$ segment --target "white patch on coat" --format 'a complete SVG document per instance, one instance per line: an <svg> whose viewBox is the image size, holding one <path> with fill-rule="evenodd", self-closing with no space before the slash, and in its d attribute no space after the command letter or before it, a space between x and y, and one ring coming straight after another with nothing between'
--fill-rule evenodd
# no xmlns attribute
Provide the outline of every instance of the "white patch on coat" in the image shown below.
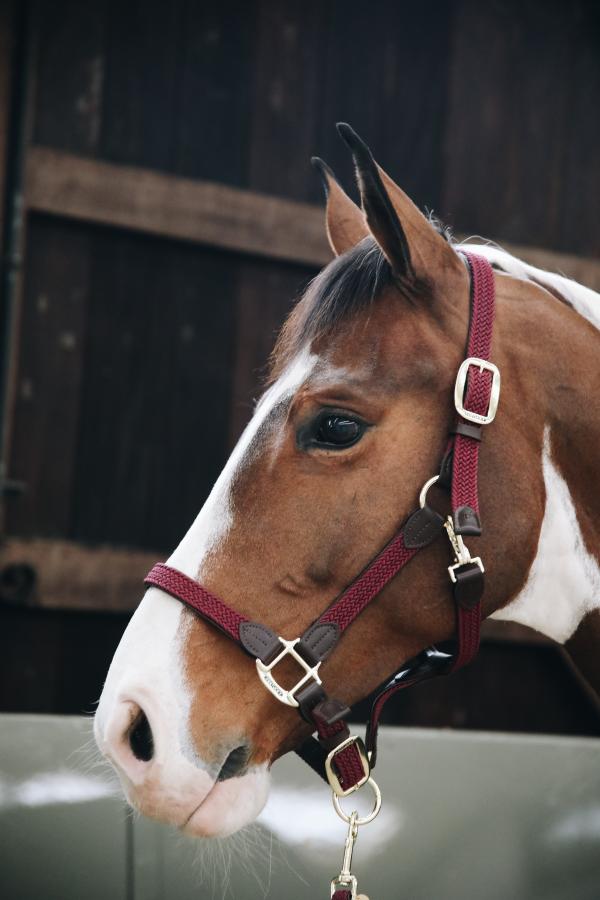
<svg viewBox="0 0 600 900"><path fill-rule="evenodd" d="M574 309L596 327L600 329L600 294L576 282L561 275L543 270L522 261L492 244L474 244L466 243L456 248L468 250L485 257L492 264L496 263L508 274L528 281L532 280L563 296Z"/></svg>
<svg viewBox="0 0 600 900"><path fill-rule="evenodd" d="M205 833L208 828L222 834L236 829L257 815L266 800L268 785L267 766L255 767L245 776L213 786L216 773L197 756L188 725L193 686L186 682L181 666L181 645L185 635L182 603L156 588L150 588L146 592L122 637L110 666L94 722L96 740L102 752L115 764L128 799L143 812L181 824L204 797L208 800L193 816L186 828L188 832ZM232 522L230 488L235 474L246 459L254 437L269 414L279 402L292 395L306 379L317 359L306 351L298 356L264 395L201 511L168 563L191 577L196 577L205 557L218 546ZM149 764L131 757L125 738L135 704L143 709L151 725L154 741L154 757Z"/></svg>
<svg viewBox="0 0 600 900"><path fill-rule="evenodd" d="M600 568L596 559L588 551L584 543L575 508L567 484L551 460L549 430L545 431L542 464L546 493L546 503L536 555L524 587L517 597L506 606L493 614L492 618L517 622L531 627L563 644L574 632L585 615L594 609L600 608Z"/></svg>

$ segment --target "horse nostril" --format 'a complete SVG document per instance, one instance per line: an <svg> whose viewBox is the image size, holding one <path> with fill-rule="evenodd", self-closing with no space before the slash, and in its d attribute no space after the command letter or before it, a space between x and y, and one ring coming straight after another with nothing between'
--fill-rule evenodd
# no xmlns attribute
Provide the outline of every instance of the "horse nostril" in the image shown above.
<svg viewBox="0 0 600 900"><path fill-rule="evenodd" d="M140 712L129 733L129 744L134 755L137 759L148 763L152 759L154 752L154 744L152 732L149 721L143 711Z"/></svg>
<svg viewBox="0 0 600 900"><path fill-rule="evenodd" d="M245 745L241 745L230 752L225 760L217 777L217 781L221 782L240 775L244 773L250 756L250 749Z"/></svg>

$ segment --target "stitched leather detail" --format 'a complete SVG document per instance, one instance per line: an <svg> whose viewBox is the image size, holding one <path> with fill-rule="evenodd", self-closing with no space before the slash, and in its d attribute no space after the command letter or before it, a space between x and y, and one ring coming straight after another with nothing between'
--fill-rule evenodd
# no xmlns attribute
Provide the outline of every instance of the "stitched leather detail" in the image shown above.
<svg viewBox="0 0 600 900"><path fill-rule="evenodd" d="M312 724L312 709L327 698L327 696L322 686L311 680L308 685L303 688L295 694L296 699L299 705L300 712L303 718L308 722Z"/></svg>
<svg viewBox="0 0 600 900"><path fill-rule="evenodd" d="M342 740L348 736L349 731L346 725L343 721L351 712L347 706L335 698L328 697L314 707L312 711L312 720L319 726L331 726L340 722L344 725L345 735Z"/></svg>
<svg viewBox="0 0 600 900"><path fill-rule="evenodd" d="M456 509L453 514L454 529L456 533L465 536L480 536L482 530L478 513L471 506L461 506Z"/></svg>
<svg viewBox="0 0 600 900"><path fill-rule="evenodd" d="M270 629L259 623L248 621L240 624L239 629L240 640L245 649L252 655L267 664L282 650L282 646L278 636Z"/></svg>
<svg viewBox="0 0 600 900"><path fill-rule="evenodd" d="M298 650L310 665L314 665L327 657L339 639L340 630L336 623L323 623L317 622L309 627L304 633L296 649Z"/></svg>
<svg viewBox="0 0 600 900"><path fill-rule="evenodd" d="M408 519L403 529L405 546L410 549L417 549L426 546L440 534L443 528L444 521L443 517L434 510L426 506L424 508L416 510Z"/></svg>
<svg viewBox="0 0 600 900"><path fill-rule="evenodd" d="M460 608L464 610L471 610L481 601L484 589L485 581L483 573L477 564L468 564L455 571L456 582L453 586L453 590L455 601Z"/></svg>

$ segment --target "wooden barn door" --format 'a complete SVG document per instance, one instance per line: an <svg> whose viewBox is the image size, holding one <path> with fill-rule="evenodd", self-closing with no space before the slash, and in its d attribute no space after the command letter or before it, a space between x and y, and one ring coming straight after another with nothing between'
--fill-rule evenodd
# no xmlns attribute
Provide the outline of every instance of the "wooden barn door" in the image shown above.
<svg viewBox="0 0 600 900"><path fill-rule="evenodd" d="M314 152L324 156L347 186L352 184L352 162L335 132L334 121L346 118L371 141L379 159L422 207L448 211L457 229L487 228L490 238L544 243L555 250L594 254L575 226L580 219L591 242L599 206L591 201L585 217L574 214L575 176L592 180L593 160L575 155L557 168L573 104L564 102L567 88L583 103L600 78L586 19L541 7L530 19L466 0L438 7L433 18L429 6L333 0L219 0L7 1L0 4L0 213L4 241L0 345L3 349L0 581L0 709L69 712L91 708L126 620L142 595L142 578L155 559L166 557L192 523L249 415L277 329L300 290L330 256L324 235L321 187L307 160ZM491 624L491 638L474 666L444 684L426 686L405 702L399 722L593 732L598 722L572 690L561 703L562 665L542 639ZM600 287L600 266L592 260L527 250L527 258ZM519 204L506 194L507 171L498 155L509 121L511 125L510 182L519 186ZM551 69L567 23L577 65ZM561 214L547 220L541 187L552 182ZM556 699L552 705L526 703L522 683ZM526 77L509 61L515 45L528 47ZM559 87L541 103L540 74L549 72ZM496 113L477 117L464 94L481 93L480 108ZM526 125L536 128L533 157L520 137ZM541 20L553 41L534 41ZM506 79L496 78L497 60L507 61ZM545 164L540 134L554 147ZM489 204L488 167L491 174L496 200ZM587 116L585 128L597 127L598 117ZM488 148L474 161L473 146ZM504 701L496 689L501 669ZM559 119L554 97L563 97Z"/></svg>
<svg viewBox="0 0 600 900"><path fill-rule="evenodd" d="M140 598L144 571L176 545L203 503L247 417L275 332L294 295L315 270L308 259L272 262L237 252L255 249L262 258L279 252L266 233L248 248L217 221L219 205L228 203L239 219L240 196L221 192L247 184L248 115L253 79L251 4L233 19L219 4L91 4L64 1L55 6L32 4L27 25L20 117L24 125L18 192L24 197L25 213L19 238L24 264L12 298L19 310L14 325L10 407L7 422L6 458L10 477L26 485L23 493L6 499L4 543L0 552L0 581L10 602L59 608L132 610ZM237 227L252 242L253 219L260 217L260 199L245 196L247 221ZM197 221L183 222L181 203L192 191L188 218L195 219L194 190L198 191ZM326 253L320 222L317 257ZM290 211L284 208L273 214L283 222Z"/></svg>

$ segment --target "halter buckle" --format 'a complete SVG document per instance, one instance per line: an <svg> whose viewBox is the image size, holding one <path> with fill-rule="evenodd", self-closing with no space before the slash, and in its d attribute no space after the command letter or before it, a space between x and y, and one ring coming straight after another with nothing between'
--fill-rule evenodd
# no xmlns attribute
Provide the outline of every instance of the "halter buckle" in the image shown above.
<svg viewBox="0 0 600 900"><path fill-rule="evenodd" d="M459 368L456 379L454 395L455 408L462 418L480 425L490 424L495 418L499 400L501 383L500 371L492 362L476 357L469 357L463 361ZM480 372L487 371L492 372L492 381L487 413L482 414L466 409L464 405L465 388L470 366L478 368Z"/></svg>
<svg viewBox="0 0 600 900"><path fill-rule="evenodd" d="M480 557L471 557L470 553L463 540L462 536L455 532L451 516L448 517L444 525L455 555L455 563L448 567L449 576L452 582L456 583L457 579L455 574L457 570L466 565L471 564L477 565L483 574L485 571L484 566Z"/></svg>
<svg viewBox="0 0 600 900"><path fill-rule="evenodd" d="M257 658L256 663L259 678L268 691L277 699L286 705L298 708L299 704L295 697L296 692L302 688L312 678L318 685L322 683L317 673L321 664L321 660L314 666L310 666L306 661L295 649L296 644L300 641L300 637L290 642L279 636L283 649L268 665ZM291 689L287 690L278 683L271 673L274 668L289 654L304 670L305 674Z"/></svg>
<svg viewBox="0 0 600 900"><path fill-rule="evenodd" d="M328 782L333 792L335 797L344 797L353 793L369 781L371 769L369 758L364 742L359 736L351 735L336 746L327 756L325 760L325 770ZM336 772L333 765L335 758L338 754L351 746L355 749L361 766L363 771L363 775L355 784L348 788L344 789Z"/></svg>

